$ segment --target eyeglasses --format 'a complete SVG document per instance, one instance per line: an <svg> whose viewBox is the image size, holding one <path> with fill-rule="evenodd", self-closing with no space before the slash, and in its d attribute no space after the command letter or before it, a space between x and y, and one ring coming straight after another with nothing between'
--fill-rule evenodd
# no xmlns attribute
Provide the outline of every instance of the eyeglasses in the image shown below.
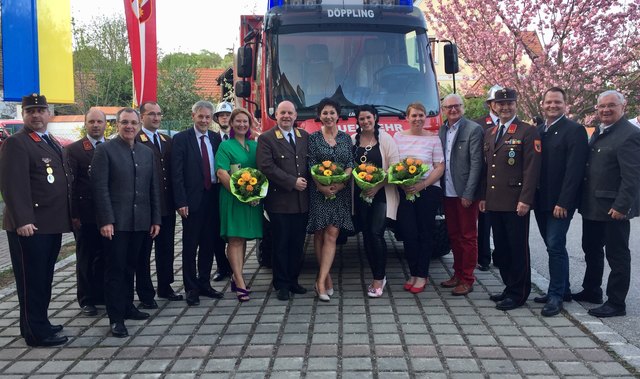
<svg viewBox="0 0 640 379"><path fill-rule="evenodd" d="M163 115L163 113L159 112L155 113L157 112L149 112L144 114L151 117L162 117Z"/></svg>
<svg viewBox="0 0 640 379"><path fill-rule="evenodd" d="M441 106L444 108L448 110L457 109L459 109L464 105L460 104L453 104L451 105L447 105Z"/></svg>
<svg viewBox="0 0 640 379"><path fill-rule="evenodd" d="M139 125L139 121L135 121L121 120L123 121L119 121L119 124L124 126L128 126L129 125L135 126Z"/></svg>
<svg viewBox="0 0 640 379"><path fill-rule="evenodd" d="M615 103L611 103L609 104L600 104L596 105L596 109L602 110L611 109L615 108L623 104L619 103L617 104Z"/></svg>

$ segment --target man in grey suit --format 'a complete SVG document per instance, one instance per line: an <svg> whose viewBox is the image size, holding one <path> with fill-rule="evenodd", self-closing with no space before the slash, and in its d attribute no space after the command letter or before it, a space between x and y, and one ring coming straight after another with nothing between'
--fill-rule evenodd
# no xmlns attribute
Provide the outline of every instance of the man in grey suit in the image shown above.
<svg viewBox="0 0 640 379"><path fill-rule="evenodd" d="M273 286L278 291L277 298L284 301L289 299L290 293L303 294L307 292L298 282L304 251L304 245L308 215L307 162L308 132L294 127L297 115L294 105L288 101L282 101L276 109L277 126L259 136L256 160L259 168L270 181L269 191L265 200L265 209L269 216L272 227L273 239Z"/></svg>
<svg viewBox="0 0 640 379"><path fill-rule="evenodd" d="M133 304L134 292L133 283L136 266L147 232L153 239L159 234L161 220L159 182L154 168L155 162L154 154L151 149L135 141L140 128L140 118L136 109L124 108L116 114L117 130L118 136L109 142L97 146L91 165L92 186L96 210L97 223L105 244L105 300L112 336L121 338L129 335L124 323L124 319L147 319L149 314L138 310Z"/></svg>
<svg viewBox="0 0 640 379"><path fill-rule="evenodd" d="M444 202L444 208L448 233L454 257L454 275L448 280L441 283L442 287L453 288L452 294L458 296L466 295L473 290L473 284L475 280L474 273L478 258L478 237L477 222L479 210L477 196L483 163L482 143L483 139L483 131L480 125L464 117L464 107L463 100L458 94L450 94L444 98L442 107L447 119L440 129L439 133L445 155L445 173L441 180L445 195Z"/></svg>
<svg viewBox="0 0 640 379"><path fill-rule="evenodd" d="M590 315L598 317L622 316L626 314L626 298L630 283L631 259L629 246L630 226L630 219L638 215L638 196L640 188L640 130L625 119L624 114L626 103L624 96L620 92L610 90L598 95L597 110L601 124L594 132L589 141L589 155L583 184L582 201L579 208L583 221L582 248L585 254L586 269L581 292L571 296L576 300L602 304L602 291L601 287L604 267L605 247L607 260L611 268L606 291L608 299L603 305L589 310Z"/></svg>

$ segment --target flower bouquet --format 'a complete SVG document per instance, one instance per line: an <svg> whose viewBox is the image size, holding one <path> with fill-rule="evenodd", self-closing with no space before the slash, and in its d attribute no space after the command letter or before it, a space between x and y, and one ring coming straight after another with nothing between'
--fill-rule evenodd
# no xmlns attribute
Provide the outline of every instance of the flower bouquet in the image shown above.
<svg viewBox="0 0 640 379"><path fill-rule="evenodd" d="M346 182L349 179L349 175L346 174L342 166L329 160L326 160L318 164L311 167L311 174L314 179L319 183L326 186L333 184ZM328 200L332 200L337 197L333 195L328 197L324 197Z"/></svg>
<svg viewBox="0 0 640 379"><path fill-rule="evenodd" d="M251 203L254 205L267 195L269 182L265 175L258 170L253 168L243 168L231 174L230 185L231 192L240 202L247 203Z"/></svg>
<svg viewBox="0 0 640 379"><path fill-rule="evenodd" d="M408 157L399 162L391 165L390 166L388 172L389 177L388 182L394 184L408 186L413 185L420 181L422 177L429 169L429 165L425 164L419 159ZM407 194L406 199L413 202L421 194L416 193L414 194Z"/></svg>
<svg viewBox="0 0 640 379"><path fill-rule="evenodd" d="M365 195L365 191L373 188L384 180L386 175L383 170L370 163L361 163L360 165L356 166L352 173L355 183L363 191L360 193L360 197L365 203L372 204L373 198Z"/></svg>

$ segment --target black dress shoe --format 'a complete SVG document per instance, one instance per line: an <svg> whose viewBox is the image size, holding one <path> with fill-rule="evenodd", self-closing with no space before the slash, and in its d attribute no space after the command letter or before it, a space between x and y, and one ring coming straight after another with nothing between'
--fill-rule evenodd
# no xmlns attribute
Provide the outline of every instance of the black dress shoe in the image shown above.
<svg viewBox="0 0 640 379"><path fill-rule="evenodd" d="M555 316L556 315L560 313L563 308L563 301L559 299L555 298L550 298L546 303L541 311L541 315L547 317Z"/></svg>
<svg viewBox="0 0 640 379"><path fill-rule="evenodd" d="M178 301L183 300L183 296L180 294L175 293L170 287L164 291L158 291L158 297L166 299L170 301Z"/></svg>
<svg viewBox="0 0 640 379"><path fill-rule="evenodd" d="M506 311L515 309L523 305L517 302L514 299L507 297L505 299L501 301L496 304L496 309Z"/></svg>
<svg viewBox="0 0 640 379"><path fill-rule="evenodd" d="M293 285L289 288L290 292L294 293L295 294L305 294L307 293L307 289L298 284L294 284L296 285Z"/></svg>
<svg viewBox="0 0 640 379"><path fill-rule="evenodd" d="M587 302L595 304L601 304L603 303L603 299L601 294L595 294L591 292L589 292L582 290L584 291L577 292L579 293L572 294L572 299L576 300L577 301Z"/></svg>
<svg viewBox="0 0 640 379"><path fill-rule="evenodd" d="M110 328L112 336L119 338L124 338L128 336L128 331L124 324L124 323L121 322L111 323Z"/></svg>
<svg viewBox="0 0 640 379"><path fill-rule="evenodd" d="M604 305L588 310L588 314L596 317L603 318L619 316L626 316L626 311L624 307L618 307L614 306L607 302L603 304Z"/></svg>
<svg viewBox="0 0 640 379"><path fill-rule="evenodd" d="M86 316L96 316L98 312L96 307L93 305L84 305L86 306L82 306L81 311L82 314Z"/></svg>
<svg viewBox="0 0 640 379"><path fill-rule="evenodd" d="M478 265L477 268L480 272L481 271L485 272L490 270L490 266L488 265Z"/></svg>
<svg viewBox="0 0 640 379"><path fill-rule="evenodd" d="M212 280L215 282L220 282L230 278L231 274L228 272L220 272L218 271L213 275Z"/></svg>
<svg viewBox="0 0 640 379"><path fill-rule="evenodd" d="M144 312L142 312L135 308L134 308L129 311L125 317L125 319L134 320L144 320L149 318L151 314Z"/></svg>
<svg viewBox="0 0 640 379"><path fill-rule="evenodd" d="M60 345L64 344L68 341L68 337L64 336L60 336L54 335L38 341L26 341L27 345L31 346L32 347L47 347Z"/></svg>
<svg viewBox="0 0 640 379"><path fill-rule="evenodd" d="M51 325L51 327L50 328L53 333L57 333L62 331L63 329L63 325Z"/></svg>
<svg viewBox="0 0 640 379"><path fill-rule="evenodd" d="M221 299L225 296L224 295L223 293L216 290L211 287L206 288L200 289L199 293L204 296L215 299Z"/></svg>
<svg viewBox="0 0 640 379"><path fill-rule="evenodd" d="M496 303L506 299L506 293L502 292L503 293L490 295L490 300L496 302Z"/></svg>
<svg viewBox="0 0 640 379"><path fill-rule="evenodd" d="M277 296L278 300L285 301L289 300L290 298L289 289L285 288L280 288L277 293Z"/></svg>
<svg viewBox="0 0 640 379"><path fill-rule="evenodd" d="M547 304L548 300L549 299L547 294L545 294L545 295L537 297L536 297L533 299L535 303ZM570 293L566 294L565 294L562 300L565 302L571 302L572 300L572 294Z"/></svg>
<svg viewBox="0 0 640 379"><path fill-rule="evenodd" d="M151 302L140 302L139 306L137 307L140 309L158 309L158 305L156 301L155 300L151 300Z"/></svg>
<svg viewBox="0 0 640 379"><path fill-rule="evenodd" d="M199 297L198 293L194 291L191 291L187 293L186 297L186 301L189 306L196 306L200 304Z"/></svg>

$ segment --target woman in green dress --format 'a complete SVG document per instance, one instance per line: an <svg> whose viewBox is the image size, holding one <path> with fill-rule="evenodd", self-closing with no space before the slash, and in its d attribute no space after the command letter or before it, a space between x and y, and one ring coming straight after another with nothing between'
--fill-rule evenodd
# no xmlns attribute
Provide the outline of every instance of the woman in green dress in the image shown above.
<svg viewBox="0 0 640 379"><path fill-rule="evenodd" d="M241 203L230 191L230 174L242 168L256 168L256 142L250 139L250 131L253 119L247 110L238 107L230 115L231 138L221 143L215 156L215 162L216 174L225 190L220 190L220 234L228 242L227 249L227 256L231 266L233 274L231 282L231 289L236 292L237 299L242 302L250 300L249 291L243 277L243 265L246 247L246 241L262 237L262 222L263 206L258 203Z"/></svg>

